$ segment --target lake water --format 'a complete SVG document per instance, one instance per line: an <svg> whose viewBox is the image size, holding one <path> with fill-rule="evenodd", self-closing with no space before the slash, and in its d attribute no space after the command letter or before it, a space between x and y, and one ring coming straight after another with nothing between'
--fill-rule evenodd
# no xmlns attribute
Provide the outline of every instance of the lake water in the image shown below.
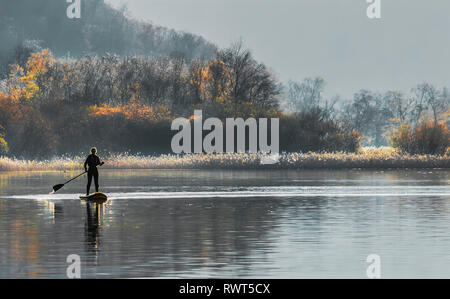
<svg viewBox="0 0 450 299"><path fill-rule="evenodd" d="M450 171L441 170L377 171L232 171L154 170L110 171L104 170L101 174L102 191L108 194L110 200L105 205L93 205L80 201L78 197L84 190L85 178L79 179L54 195L49 195L52 186L65 181L78 173L44 172L27 173L23 172L0 173L0 278L66 278L67 255L76 254L81 258L82 278L141 278L145 277L186 278L366 278L367 256L376 253L381 259L381 278L450 278Z"/></svg>

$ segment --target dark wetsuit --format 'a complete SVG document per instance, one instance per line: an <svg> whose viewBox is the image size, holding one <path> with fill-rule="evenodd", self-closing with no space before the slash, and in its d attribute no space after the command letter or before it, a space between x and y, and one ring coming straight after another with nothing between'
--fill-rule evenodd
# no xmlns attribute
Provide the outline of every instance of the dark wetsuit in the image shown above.
<svg viewBox="0 0 450 299"><path fill-rule="evenodd" d="M84 164L84 166L85 170L89 165L88 171L87 169L88 174L87 193L88 195L90 192L90 188L93 176L94 180L96 192L98 192L99 188L98 178L99 176L97 166L102 164L99 157L97 155L91 154L90 154L87 158Z"/></svg>

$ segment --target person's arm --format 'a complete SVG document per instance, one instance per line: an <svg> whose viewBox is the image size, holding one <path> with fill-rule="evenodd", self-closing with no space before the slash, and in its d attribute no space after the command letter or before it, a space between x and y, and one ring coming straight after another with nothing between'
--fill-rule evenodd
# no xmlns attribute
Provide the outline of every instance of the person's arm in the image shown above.
<svg viewBox="0 0 450 299"><path fill-rule="evenodd" d="M87 173L87 166L89 158L89 155L84 164L85 173L86 171Z"/></svg>
<svg viewBox="0 0 450 299"><path fill-rule="evenodd" d="M97 155L97 162L96 160L97 163L96 164L100 166L104 165L104 161L103 163Z"/></svg>

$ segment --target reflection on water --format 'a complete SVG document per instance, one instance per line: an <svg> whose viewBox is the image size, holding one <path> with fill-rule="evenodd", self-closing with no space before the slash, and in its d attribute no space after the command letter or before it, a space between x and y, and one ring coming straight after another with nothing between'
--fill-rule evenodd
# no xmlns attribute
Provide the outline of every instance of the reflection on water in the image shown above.
<svg viewBox="0 0 450 299"><path fill-rule="evenodd" d="M104 208L104 204L93 203L95 204L86 203L86 229L85 233L86 237L86 245L88 245L88 248L92 250L92 252L97 252L99 245L99 230L101 226L101 222L103 215Z"/></svg>
<svg viewBox="0 0 450 299"><path fill-rule="evenodd" d="M445 170L368 172L362 171L172 171L103 171L101 178L102 190L111 196L106 204L89 204L78 199L78 192L84 191L84 180L76 181L53 196L47 194L52 185L60 181L62 174L57 172L29 173L0 173L0 278L14 277L21 278L64 278L67 265L66 256L77 253L82 259L82 278L118 277L253 277L264 278L345 277L364 278L367 266L366 257L373 253L381 256L382 277L450 277L450 203L450 172Z"/></svg>

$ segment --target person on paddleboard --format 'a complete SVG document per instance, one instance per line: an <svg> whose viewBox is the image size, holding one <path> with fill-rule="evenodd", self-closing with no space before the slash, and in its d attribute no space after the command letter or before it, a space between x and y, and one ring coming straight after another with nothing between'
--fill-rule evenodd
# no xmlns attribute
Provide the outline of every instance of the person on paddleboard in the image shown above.
<svg viewBox="0 0 450 299"><path fill-rule="evenodd" d="M87 158L84 164L85 171L89 174L88 175L87 192L86 195L89 195L90 191L90 187L92 182L92 178L94 178L95 188L97 193L99 190L99 185L98 181L99 175L98 171L97 166L101 166L105 163L99 160L101 159L97 156L97 149L96 147L92 147L90 151L91 153ZM89 166L89 168L86 167Z"/></svg>

